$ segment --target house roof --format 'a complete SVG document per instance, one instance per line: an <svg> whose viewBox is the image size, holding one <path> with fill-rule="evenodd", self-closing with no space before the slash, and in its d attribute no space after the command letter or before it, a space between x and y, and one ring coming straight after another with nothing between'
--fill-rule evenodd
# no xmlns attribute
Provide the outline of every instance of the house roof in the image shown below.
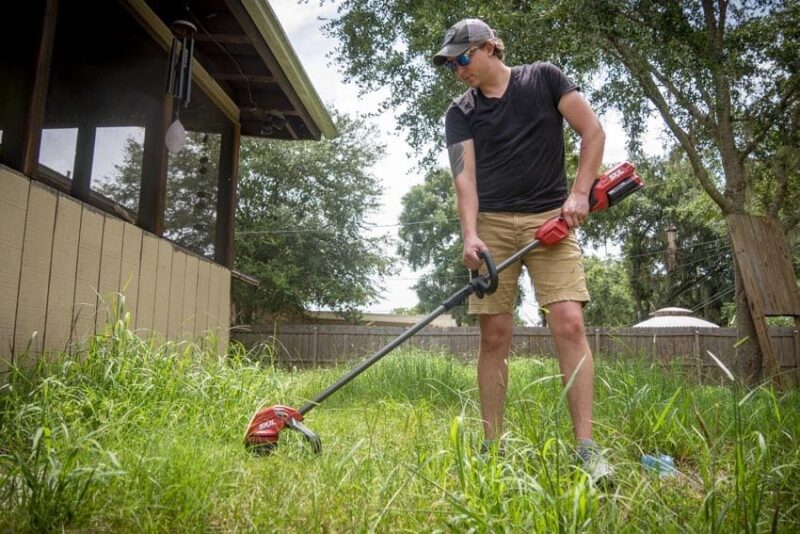
<svg viewBox="0 0 800 534"><path fill-rule="evenodd" d="M708 328L718 328L719 326L711 322L692 316L691 310L677 307L666 307L658 310L652 313L650 318L632 326L635 327L685 327Z"/></svg>
<svg viewBox="0 0 800 534"><path fill-rule="evenodd" d="M216 98L216 104L229 114L236 113L244 135L259 137L294 139L309 139L332 138L338 135L334 122L309 79L274 12L266 0L194 0L190 3L173 0L125 0L162 47L169 46L171 39L170 25L176 20L186 20L196 26L194 56L196 61L195 76L212 78L224 93ZM286 118L286 126L280 129L266 130L265 123L275 111Z"/></svg>

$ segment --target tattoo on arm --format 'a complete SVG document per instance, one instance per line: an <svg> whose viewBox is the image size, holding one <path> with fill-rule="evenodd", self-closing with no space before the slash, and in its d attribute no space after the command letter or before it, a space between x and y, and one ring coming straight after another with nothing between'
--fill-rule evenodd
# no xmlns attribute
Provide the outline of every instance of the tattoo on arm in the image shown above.
<svg viewBox="0 0 800 534"><path fill-rule="evenodd" d="M464 168L464 142L451 145L448 149L451 171L454 178L461 174Z"/></svg>

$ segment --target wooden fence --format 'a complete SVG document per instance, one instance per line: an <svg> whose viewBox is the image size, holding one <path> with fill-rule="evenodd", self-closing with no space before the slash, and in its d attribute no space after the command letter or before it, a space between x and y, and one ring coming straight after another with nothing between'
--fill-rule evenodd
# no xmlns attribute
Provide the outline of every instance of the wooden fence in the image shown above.
<svg viewBox="0 0 800 534"><path fill-rule="evenodd" d="M637 357L662 363L680 365L685 371L701 380L720 376L719 369L705 351L710 351L732 370L736 370L735 359L736 330L732 328L599 328L587 327L587 335L590 346L598 360ZM361 360L377 351L405 331L405 327L389 327L314 325L260 325L233 328L232 338L250 349L265 345L273 348L277 363L302 367L309 367ZM477 355L479 332L477 327L435 328L428 327L409 339L403 346L451 354L473 360ZM772 328L770 332L782 372L789 383L800 384L800 337L794 328ZM539 327L515 327L511 353L520 356L554 356L554 346L548 329Z"/></svg>

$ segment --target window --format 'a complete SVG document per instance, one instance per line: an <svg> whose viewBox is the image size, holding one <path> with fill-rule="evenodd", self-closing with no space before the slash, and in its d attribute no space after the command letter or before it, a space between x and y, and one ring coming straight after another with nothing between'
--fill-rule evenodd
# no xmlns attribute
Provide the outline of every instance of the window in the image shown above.
<svg viewBox="0 0 800 534"><path fill-rule="evenodd" d="M193 251L210 258L214 256L218 177L218 168L221 135L216 134L188 131L186 146L179 153L170 155L168 168L165 222L165 237Z"/></svg>
<svg viewBox="0 0 800 534"><path fill-rule="evenodd" d="M48 169L56 172L66 178L71 178L74 168L78 130L77 128L54 128L50 129L43 129L41 138L39 158L39 163Z"/></svg>
<svg viewBox="0 0 800 534"><path fill-rule="evenodd" d="M141 188L142 160L145 129L141 127L102 127L96 129L93 164L91 175L91 188L103 196L120 204L133 212L137 212Z"/></svg>
<svg viewBox="0 0 800 534"><path fill-rule="evenodd" d="M95 1L89 5L79 2L63 2L59 6L55 32L40 152L39 178L101 209L131 222L136 222L142 175L142 150L145 128L159 114L163 99L164 67L166 53L119 3ZM86 17L86 9L92 10L93 17Z"/></svg>

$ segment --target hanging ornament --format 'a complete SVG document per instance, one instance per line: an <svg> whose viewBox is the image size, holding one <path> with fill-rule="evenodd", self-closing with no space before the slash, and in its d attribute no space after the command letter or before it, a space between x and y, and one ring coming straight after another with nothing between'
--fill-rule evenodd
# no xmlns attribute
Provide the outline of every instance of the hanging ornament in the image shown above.
<svg viewBox="0 0 800 534"><path fill-rule="evenodd" d="M180 120L176 116L176 120L171 124L166 133L165 142L168 150L174 154L182 150L186 144L187 138L185 129Z"/></svg>
<svg viewBox="0 0 800 534"><path fill-rule="evenodd" d="M171 28L173 35L173 39L170 52L166 86L166 93L172 95L175 100L175 119L166 132L165 142L168 149L171 153L176 153L183 149L186 143L186 131L179 118L180 107L187 107L190 101L192 80L192 66L194 46L195 25L185 20L177 20L172 23Z"/></svg>
<svg viewBox="0 0 800 534"><path fill-rule="evenodd" d="M194 36L197 28L190 22L183 20L177 20L172 23L171 27L173 38L169 59L169 65L166 92L174 97L178 102L178 107L182 104L185 108L190 102L192 75L191 77L194 45Z"/></svg>

